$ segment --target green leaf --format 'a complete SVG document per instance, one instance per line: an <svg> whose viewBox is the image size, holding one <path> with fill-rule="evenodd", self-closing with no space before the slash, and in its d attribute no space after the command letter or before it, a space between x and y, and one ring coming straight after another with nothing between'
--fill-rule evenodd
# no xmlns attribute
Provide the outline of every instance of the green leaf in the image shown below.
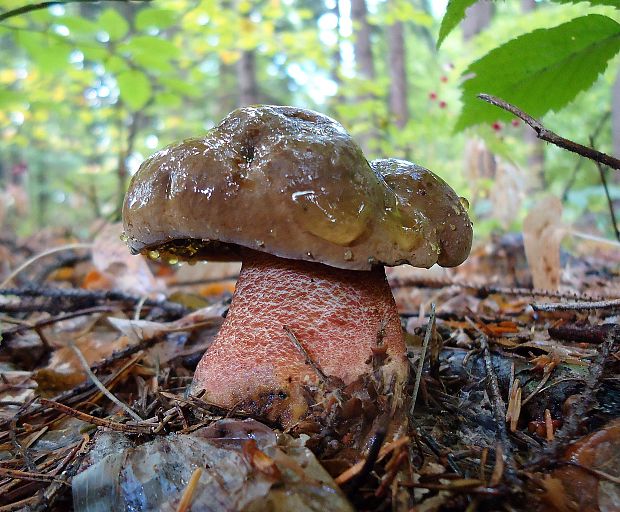
<svg viewBox="0 0 620 512"><path fill-rule="evenodd" d="M118 11L112 8L109 8L104 11L101 14L98 21L101 28L106 32L107 32L111 40L117 41L123 38L127 33L129 29L129 25L125 18L118 13Z"/></svg>
<svg viewBox="0 0 620 512"><path fill-rule="evenodd" d="M159 81L168 91L183 95L192 98L197 98L204 94L204 91L197 84L176 78L172 78L162 77Z"/></svg>
<svg viewBox="0 0 620 512"><path fill-rule="evenodd" d="M5 109L9 107L21 104L27 103L28 97L23 93L18 91L10 90L4 88L0 88L0 108Z"/></svg>
<svg viewBox="0 0 620 512"><path fill-rule="evenodd" d="M575 4L584 2L585 1L589 2L593 6L602 6L606 5L608 6L612 6L616 8L620 8L620 0L550 0L557 3L567 4L571 3Z"/></svg>
<svg viewBox="0 0 620 512"><path fill-rule="evenodd" d="M130 70L119 74L116 79L120 92L120 97L129 108L137 112L144 107L150 98L151 94L151 85L147 76L142 72L135 70Z"/></svg>
<svg viewBox="0 0 620 512"><path fill-rule="evenodd" d="M80 16L64 16L56 18L56 23L59 25L65 25L73 36L85 36L94 37L100 30L99 26L95 23Z"/></svg>
<svg viewBox="0 0 620 512"><path fill-rule="evenodd" d="M154 36L141 35L134 37L128 42L122 45L121 51L126 51L133 55L144 54L163 59L169 59L177 57L180 53L180 50L174 44L167 40Z"/></svg>
<svg viewBox="0 0 620 512"><path fill-rule="evenodd" d="M135 19L135 25L137 30L143 31L153 27L164 29L174 24L177 19L177 13L173 10L153 8L146 8L139 11Z"/></svg>
<svg viewBox="0 0 620 512"><path fill-rule="evenodd" d="M620 24L605 16L593 14L575 19L553 28L536 30L512 40L493 50L469 66L463 75L472 77L461 84L463 108L455 127L455 132L479 123L511 119L512 115L477 99L478 93L487 93L501 98L535 117L539 117L552 110L558 111L575 98L578 93L589 88L606 68L608 62L620 49Z"/></svg>
<svg viewBox="0 0 620 512"><path fill-rule="evenodd" d="M449 0L446 10L446 13L443 18L441 24L437 44L437 48L439 48L445 38L460 22L465 16L465 12L467 8L474 4L478 0Z"/></svg>
<svg viewBox="0 0 620 512"><path fill-rule="evenodd" d="M69 65L69 60L70 48L62 42L59 42L53 34L43 34L35 32L24 32L18 33L18 41L26 50L41 71L45 73L56 73L61 71Z"/></svg>
<svg viewBox="0 0 620 512"><path fill-rule="evenodd" d="M180 96L176 94L168 92L161 92L156 95L155 100L155 104L158 106L170 108L178 107L182 104L182 100Z"/></svg>

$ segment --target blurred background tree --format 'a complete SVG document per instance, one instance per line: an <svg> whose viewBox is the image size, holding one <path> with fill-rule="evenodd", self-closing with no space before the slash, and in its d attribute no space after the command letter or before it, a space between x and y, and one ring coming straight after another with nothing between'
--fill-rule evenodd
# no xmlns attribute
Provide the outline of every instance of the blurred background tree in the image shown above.
<svg viewBox="0 0 620 512"><path fill-rule="evenodd" d="M604 196L594 164L533 139L530 130L515 121L484 122L457 133L453 130L461 112L460 87L469 64L494 48L527 31L555 26L589 12L620 21L620 11L602 1L584 3L540 1L481 2L471 6L459 28L436 48L445 0L154 0L62 3L0 20L0 217L6 229L24 235L46 226L60 226L84 237L95 218L117 219L127 181L145 157L173 141L204 133L235 107L256 103L289 104L318 110L337 118L360 141L369 159L384 156L407 158L433 170L471 200L478 237L497 229L518 229L525 211L539 192L548 191L564 198L570 217L604 233L611 234ZM545 114L544 123L558 133L586 144L592 135L599 150L613 153L612 126L620 134L620 104L617 81L619 62L617 55L593 86L560 112ZM0 16L25 4L22 0L2 0ZM620 188L612 181L611 194L620 199Z"/></svg>

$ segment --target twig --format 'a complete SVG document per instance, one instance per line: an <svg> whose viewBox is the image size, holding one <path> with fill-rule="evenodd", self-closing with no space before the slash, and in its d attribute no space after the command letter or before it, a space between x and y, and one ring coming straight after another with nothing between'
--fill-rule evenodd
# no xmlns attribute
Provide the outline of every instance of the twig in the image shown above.
<svg viewBox="0 0 620 512"><path fill-rule="evenodd" d="M528 467L535 466L544 467L558 460L557 453L566 449L568 443L578 436L583 422L586 418L588 413L597 403L596 395L601 384L603 374L608 358L616 350L620 340L620 327L616 327L608 336L605 342L600 346L598 355L585 378L585 388L581 395L582 399L577 403L574 410L565 420L562 428L555 432L555 439L547 447L540 456L527 464Z"/></svg>
<svg viewBox="0 0 620 512"><path fill-rule="evenodd" d="M17 326L0 331L0 334L5 335L13 334L25 331L26 330L35 329L48 326L52 324L82 316L90 315L94 313L111 313L115 311L115 309L109 306L97 306L80 310L65 314L58 315L50 318L44 318L33 323L21 321Z"/></svg>
<svg viewBox="0 0 620 512"><path fill-rule="evenodd" d="M361 467L358 473L354 475L352 479L348 482L348 486L352 489L358 488L364 481L373 469L378 459L380 452L380 450L385 440L387 433L387 428L380 427L373 436L368 452L368 454Z"/></svg>
<svg viewBox="0 0 620 512"><path fill-rule="evenodd" d="M563 190L561 197L563 204L567 199L570 191L575 182L580 169L584 162L584 158L580 158L577 162L573 170L572 174ZM611 110L609 108L601 117L598 122L598 123L589 138L591 142L591 147L595 146L594 142L599 135L605 125L606 121L610 118L611 114Z"/></svg>
<svg viewBox="0 0 620 512"><path fill-rule="evenodd" d="M120 302L132 304L137 304L142 300L142 296L133 295L117 290L105 291L63 288L40 288L24 287L22 288L0 288L0 295L14 295L18 297L25 297L54 299L52 308L47 304L48 309L58 309L64 312L75 305L66 305L67 300L74 303L81 309L102 302ZM147 299L143 304L150 307L158 307L172 315L184 316L189 312L188 308L180 304L164 300ZM46 308L40 305L30 307L20 304L16 306L9 304L0 304L0 311L11 312L39 311Z"/></svg>
<svg viewBox="0 0 620 512"><path fill-rule="evenodd" d="M41 398L40 401L43 406L49 407L57 410L65 414L76 418L88 423L98 426L121 432L137 434L151 434L156 429L157 425L146 425L144 424L132 425L115 422L109 419L102 419L82 412L54 401Z"/></svg>
<svg viewBox="0 0 620 512"><path fill-rule="evenodd" d="M620 170L620 160L601 152L562 137L547 129L538 121L518 108L499 98L486 94L479 94L478 97L484 101L510 112L520 118L535 130L538 138L551 143L562 148L608 166L616 170Z"/></svg>
<svg viewBox="0 0 620 512"><path fill-rule="evenodd" d="M574 461L559 461L558 464L563 465L567 465L575 467L592 474L600 479L604 479L616 484L616 485L620 485L620 477L607 473L598 469L586 466Z"/></svg>
<svg viewBox="0 0 620 512"><path fill-rule="evenodd" d="M493 367L487 335L468 317L465 318L479 334L478 340L483 353L484 365L488 380L489 395L492 407L493 414L497 428L497 434L505 455L506 475L507 479L513 483L518 483L518 479L516 475L516 467L513 455L512 444L508 435L505 421L506 415L506 411L504 403L501 397L497 376Z"/></svg>
<svg viewBox="0 0 620 512"><path fill-rule="evenodd" d="M177 512L186 512L190 510L192 501L197 488L198 483L202 474L202 470L200 467L195 469L184 491L181 499L177 508Z"/></svg>
<svg viewBox="0 0 620 512"><path fill-rule="evenodd" d="M3 21L12 17L28 13L36 10L40 10L55 5L62 5L72 3L89 3L98 2L101 0L55 0L51 1L47 1L36 4L25 5L7 12L0 14L0 21ZM106 0L111 1L129 3L130 0ZM152 0L136 0L135 1L149 2Z"/></svg>
<svg viewBox="0 0 620 512"><path fill-rule="evenodd" d="M560 311L580 311L592 309L613 309L620 308L620 299L612 299L608 300L585 302L553 303L543 303L539 304L535 303L530 304L535 311L549 312Z"/></svg>
<svg viewBox="0 0 620 512"><path fill-rule="evenodd" d="M414 411L422 375L423 371L423 368L427 350L435 324L435 304L432 302L429 321L427 325L425 336L423 342L419 360L413 392L411 400L410 416L412 416Z"/></svg>
<svg viewBox="0 0 620 512"><path fill-rule="evenodd" d="M92 249L93 245L92 243L75 243L73 244L69 244L53 248L38 254L29 259L18 267L5 278L0 284L0 288L5 288L19 273L38 260L46 256L60 252L77 249ZM2 15L0 15L0 21L2 21Z"/></svg>
<svg viewBox="0 0 620 512"><path fill-rule="evenodd" d="M5 477L23 480L42 481L59 481L56 477L52 475L32 472L28 471L23 471L5 468L0 467L0 477Z"/></svg>
<svg viewBox="0 0 620 512"><path fill-rule="evenodd" d="M126 404L119 399L105 387L92 371L90 368L89 364L77 346L73 342L69 342L69 346L73 351L77 357L83 369L94 384L106 397L125 411L136 421L140 422L144 420Z"/></svg>
<svg viewBox="0 0 620 512"><path fill-rule="evenodd" d="M410 437L406 436L395 440L383 446L379 451L377 461L381 461L385 456L410 442ZM352 478L359 474L366 462L366 459L355 464L334 479L335 483L341 485L347 482Z"/></svg>
<svg viewBox="0 0 620 512"><path fill-rule="evenodd" d="M604 190L609 210L611 223L617 240L620 242L620 232L618 228L614 207L612 198L611 198L606 177L605 172L600 162L595 161ZM593 146L592 138L590 141L592 146Z"/></svg>
<svg viewBox="0 0 620 512"><path fill-rule="evenodd" d="M591 301L604 300L604 297L593 297L572 292L556 292L547 290L532 288L506 287L468 283L448 280L421 278L408 278L404 279L390 279L389 281L391 288L416 287L439 288L454 286L462 288L475 290L479 296L484 297L493 294L498 294L516 296L537 296L562 299L577 299L585 301Z"/></svg>
<svg viewBox="0 0 620 512"><path fill-rule="evenodd" d="M283 329L286 333L292 343L305 358L305 363L311 367L318 376L320 381L324 383L329 383L329 378L322 370L318 365L309 355L305 349L298 340L293 332L289 326L283 325Z"/></svg>

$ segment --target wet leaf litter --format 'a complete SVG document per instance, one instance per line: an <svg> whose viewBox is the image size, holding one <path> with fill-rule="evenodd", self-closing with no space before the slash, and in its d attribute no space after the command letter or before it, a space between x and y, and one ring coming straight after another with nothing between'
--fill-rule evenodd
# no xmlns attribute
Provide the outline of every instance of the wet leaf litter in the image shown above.
<svg viewBox="0 0 620 512"><path fill-rule="evenodd" d="M523 281L543 282L515 260L531 246L526 238L514 252L501 242L479 249L460 269L436 271L394 270L359 270L378 263L456 266L468 254L472 235L464 201L431 172L403 160L385 159L368 164L338 123L319 114L286 107L252 107L234 112L204 140L194 139L156 154L133 180L126 204L124 241L149 257L136 263L108 240L117 226L98 227L94 245L66 242L65 251L90 250L94 258L47 259L62 247L16 264L0 291L3 328L2 452L0 509L155 510L525 510L613 509L618 500L618 334L613 290L600 284L600 275L616 276L617 266L608 259L576 258L560 273L561 258L537 248L554 278L550 292L523 288ZM303 249L291 248L260 222L240 230L239 221L226 214L226 197L255 193L257 176L290 179L286 166L271 166L272 135L302 172L285 208L293 208ZM209 259L245 260L231 299L229 270L188 279L158 262ZM223 165L224 203L211 202L211 159ZM350 171L353 189L318 187L312 182L327 171L327 181ZM193 216L204 199L225 222L219 228ZM256 345L238 343L264 326L264 312L277 319ZM373 222L393 239L386 249L372 232ZM163 218L151 212L153 197L164 199ZM544 302L569 296L573 302L562 307ZM191 182L196 196L185 196L180 182ZM274 223L281 236L290 226ZM266 339L278 339L265 353ZM563 288L589 292L567 295Z"/></svg>
<svg viewBox="0 0 620 512"><path fill-rule="evenodd" d="M523 505L542 510L613 510L618 498L617 450L619 409L617 309L598 309L595 303L611 298L607 276L617 272L613 254L571 260L571 279L564 277L563 290L547 295L517 287L513 276L492 269L503 265L501 242L475 252L465 266L434 277L399 270L388 274L406 332L411 370L406 394L411 397L417 376L421 375L418 396L406 430L388 442L379 422L363 433L358 418L382 416L375 383L363 382L334 391L333 405L326 415L309 416L284 435L268 421L241 409L223 409L184 393L198 359L214 335L230 297L227 287L208 288L194 275L195 284L175 286L175 274L160 277L178 299L170 309L163 300L141 304L140 322L150 322L146 328L133 320L141 297L82 290L78 301L73 292L94 268L91 262L72 263L54 270L41 286L52 289L65 308L63 314L47 314L50 303L33 293L14 295L50 261L34 263L2 298L2 465L2 507L65 510L74 504L70 485L94 460L99 465L90 472L109 471L119 458L108 458L108 452L130 454L139 446L142 460L173 465L162 448L174 437L187 436L191 447L204 445L195 457L209 457L211 448L241 463L233 467L262 490L263 505L304 486L303 496L324 492L321 509L370 510L415 506L422 510L467 510L473 502L479 510L524 510ZM105 396L85 374L76 357L60 367L60 359L42 355L48 350L33 327L38 325L53 354L73 339L99 380L144 420L137 422ZM186 495L197 462L167 474L171 511ZM331 480L305 473L304 462L289 453L290 443L313 452ZM580 304L578 308L538 313L534 307L549 301ZM128 478L135 461L129 456L123 473L118 465L114 478ZM198 302L214 315L191 312L184 304ZM429 338L422 373L417 373L427 331ZM190 504L209 488L206 481L194 489ZM118 487L97 486L109 500ZM136 489L151 480L131 474ZM205 441L204 428L225 433ZM256 438L264 433L277 441L267 446ZM436 305L434 329L428 330L432 303ZM218 446L234 433L236 441L224 449ZM235 269L222 267L223 285ZM89 503L83 487L75 486L83 503ZM346 497L332 501L336 484ZM261 423L248 435L247 419ZM115 327L107 318L126 318ZM239 474L222 474L233 483ZM160 264L150 262L155 277ZM257 448L242 448L254 439ZM189 267L196 273L208 265ZM356 449L351 440L364 440ZM577 285L588 293L576 294ZM185 275L187 266L175 270Z"/></svg>

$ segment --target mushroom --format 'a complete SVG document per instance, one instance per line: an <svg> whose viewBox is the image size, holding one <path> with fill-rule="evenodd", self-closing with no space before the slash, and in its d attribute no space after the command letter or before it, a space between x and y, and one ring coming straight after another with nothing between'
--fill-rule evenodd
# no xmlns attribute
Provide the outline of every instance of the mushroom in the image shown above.
<svg viewBox="0 0 620 512"><path fill-rule="evenodd" d="M250 407L287 427L303 416L312 401L307 390L321 387L328 380L346 385L371 372L390 385L400 389L406 380L408 365L400 321L383 267L408 263L421 267L458 265L468 256L473 231L464 206L451 188L431 172L411 163L395 159L375 160L370 166L359 147L340 124L325 115L295 107L260 106L237 109L202 138L193 138L161 150L145 161L132 179L123 207L124 230L131 250L174 263L181 260L242 261L242 268L227 316L217 336L198 365L191 385L194 392L204 390L204 400L226 407ZM373 354L381 353L383 362L379 369L372 367Z"/></svg>

